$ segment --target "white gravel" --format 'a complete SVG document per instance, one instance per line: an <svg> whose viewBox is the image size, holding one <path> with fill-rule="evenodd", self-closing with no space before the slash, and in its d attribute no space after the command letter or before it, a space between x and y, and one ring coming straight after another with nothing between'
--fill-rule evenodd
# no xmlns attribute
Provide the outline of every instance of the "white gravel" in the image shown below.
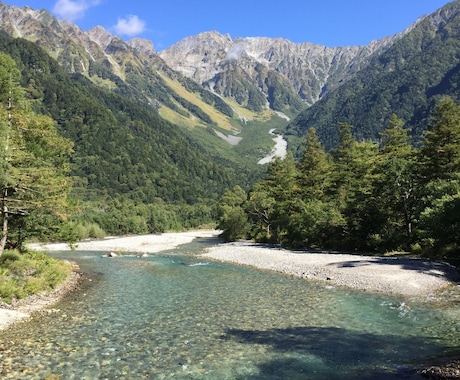
<svg viewBox="0 0 460 380"><path fill-rule="evenodd" d="M458 274L454 267L447 264L428 260L399 257L382 257L341 254L291 251L248 242L225 243L208 249L203 256L212 259L257 267L257 268L281 272L308 279L326 281L332 285L349 287L362 290L395 294L407 296L426 295L436 292L452 284L452 281L458 279Z"/></svg>
<svg viewBox="0 0 460 380"><path fill-rule="evenodd" d="M121 253L125 252L146 253L156 253L167 250L171 250L180 245L192 242L195 238L217 237L220 231L212 230L197 230L184 232L143 235L119 237L110 237L100 240L90 240L79 242L72 248L78 251L97 251ZM29 244L28 248L33 250L50 251L61 251L70 249L69 245L65 243L58 243L48 244L38 243L36 244Z"/></svg>

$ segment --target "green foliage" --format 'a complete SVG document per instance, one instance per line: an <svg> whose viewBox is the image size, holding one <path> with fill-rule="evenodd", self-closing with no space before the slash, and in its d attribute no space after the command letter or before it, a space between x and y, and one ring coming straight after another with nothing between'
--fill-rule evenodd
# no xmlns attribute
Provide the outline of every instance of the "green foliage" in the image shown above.
<svg viewBox="0 0 460 380"><path fill-rule="evenodd" d="M420 216L420 227L423 231L422 236L424 237L423 241L430 241L429 245L425 245L424 253L430 255L438 257L459 257L460 247L460 183L457 183L457 193L453 195L445 195L439 199L437 199L428 207L424 209Z"/></svg>
<svg viewBox="0 0 460 380"><path fill-rule="evenodd" d="M72 232L72 241L74 242L79 241L90 238L101 239L106 236L106 232L97 224L93 222L90 223L82 221L84 222L69 222L66 228Z"/></svg>
<svg viewBox="0 0 460 380"><path fill-rule="evenodd" d="M418 196L417 189L416 170L417 164L415 152L411 147L407 129L403 128L403 122L393 114L387 129L382 134L382 143L373 170L372 194L367 200L367 206L372 216L374 235L374 240L370 245L385 249L385 245L394 249L407 250L413 240L413 227Z"/></svg>
<svg viewBox="0 0 460 380"><path fill-rule="evenodd" d="M0 182L0 192L2 196L2 209L1 213L2 227L2 237L0 241L0 256L9 236L9 221L26 218L31 214L40 215L52 214L57 218L65 218L67 211L67 196L70 190L69 167L69 159L72 149L71 141L58 135L54 122L49 117L35 114L28 110L22 97L22 92L18 82L19 75L12 58L2 53L0 57L0 100L3 106L0 110L1 133L0 140L0 163L1 167ZM21 234L30 237L34 233L24 227L28 224L23 223Z"/></svg>
<svg viewBox="0 0 460 380"><path fill-rule="evenodd" d="M228 241L233 241L241 238L245 238L248 228L248 219L244 210L243 207L247 197L245 192L241 187L236 186L231 190L225 192L219 202L218 207L218 228L223 230L221 237Z"/></svg>
<svg viewBox="0 0 460 380"><path fill-rule="evenodd" d="M65 235L67 241L74 242L86 238L101 238L108 234L115 235L161 233L167 231L179 231L185 229L199 228L204 225L210 226L215 220L215 209L211 204L198 203L193 205L183 204L167 204L158 199L155 203L149 204L137 203L125 198L87 202L83 203L69 221L61 229L61 233ZM57 239L64 240L58 236Z"/></svg>
<svg viewBox="0 0 460 380"><path fill-rule="evenodd" d="M11 303L13 299L20 299L30 295L44 291L48 291L54 288L70 275L71 271L71 267L69 263L62 261L56 260L44 253L40 252L28 252L25 254L20 254L16 251L8 251L7 249L0 259L0 300L4 302Z"/></svg>
<svg viewBox="0 0 460 380"><path fill-rule="evenodd" d="M440 101L432 116L423 146L418 149L412 147L408 132L402 120L393 115L388 118L388 124L381 134L380 143L357 141L352 134L353 127L346 123L339 124L339 144L329 155L319 142L314 129L310 130L303 145L302 155L295 165L289 155L284 161L278 159L270 165L264 179L252 186L246 201L232 193L221 200L224 205L230 204L229 199L236 199L223 214L232 216L229 211L238 206L238 211L231 221L244 219L240 212L243 208L250 223L246 236L261 241L270 241L296 247L304 246L355 251L360 250L380 252L406 250L435 257L458 258L460 253L459 215L460 211L460 153L459 148L460 108L448 98ZM221 224L222 228L234 227L230 224Z"/></svg>
<svg viewBox="0 0 460 380"><path fill-rule="evenodd" d="M437 178L447 180L451 179L456 176L460 169L460 106L456 105L451 98L446 97L441 99L433 112L425 135L424 144L420 151L420 158L423 168L421 173L423 182L429 181Z"/></svg>
<svg viewBox="0 0 460 380"><path fill-rule="evenodd" d="M122 196L130 199L135 203L150 203L160 199L169 203L205 203L216 200L229 186L238 183L247 188L253 181L254 164L251 156L242 155L227 144L216 148L208 133L197 131L192 132L171 124L161 118L157 112L157 104L148 99L157 99L168 106L194 113L197 117L209 121L209 116L172 92L161 78L152 69L148 81L140 81L136 66L132 68L125 82L98 63L92 64L90 74L114 83L114 90L96 86L80 74L69 75L51 58L35 44L22 39L14 39L0 32L0 48L14 57L22 74L22 82L34 110L52 117L56 121L60 133L74 142L74 152L72 156L71 171L74 181L73 197L85 201L108 197L115 198ZM202 89L200 95L224 109L221 99ZM144 91L134 91L134 82L138 83ZM192 83L184 79L187 84Z"/></svg>
<svg viewBox="0 0 460 380"><path fill-rule="evenodd" d="M297 164L297 167L299 175L299 183L303 198L310 199L318 199L322 197L329 183L330 165L329 159L322 145L319 141L315 128L310 128L302 146L303 147L301 157Z"/></svg>

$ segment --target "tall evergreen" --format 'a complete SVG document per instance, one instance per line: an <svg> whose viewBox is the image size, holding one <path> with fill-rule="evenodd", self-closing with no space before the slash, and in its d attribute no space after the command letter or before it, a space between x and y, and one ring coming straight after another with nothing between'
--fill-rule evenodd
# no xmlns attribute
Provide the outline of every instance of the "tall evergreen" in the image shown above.
<svg viewBox="0 0 460 380"><path fill-rule="evenodd" d="M328 156L319 140L316 130L312 126L309 130L302 146L303 147L302 154L297 164L298 171L300 192L304 199L317 199L322 198L327 187L330 175L330 164Z"/></svg>
<svg viewBox="0 0 460 380"><path fill-rule="evenodd" d="M413 239L413 225L416 212L415 208L418 196L415 175L416 160L407 129L404 128L404 122L395 115L391 116L387 129L381 132L381 144L374 169L373 190L372 196L369 200L373 211L373 220L375 228L374 235L375 239L373 243L381 248L393 248L408 249Z"/></svg>
<svg viewBox="0 0 460 380"><path fill-rule="evenodd" d="M460 106L454 103L451 98L445 97L440 100L432 114L424 142L419 154L421 190L423 197L420 203L420 219L419 232L422 248L431 255L454 255L459 256L460 246L460 219L457 215L460 215Z"/></svg>
<svg viewBox="0 0 460 380"><path fill-rule="evenodd" d="M20 219L40 215L44 217L52 214L57 220L65 217L67 204L66 199L70 190L69 167L69 158L72 148L72 143L68 140L59 136L53 122L49 117L36 115L26 108L19 84L19 73L13 60L8 55L0 54L0 99L2 106L0 110L0 126L1 130L0 145L0 158L1 168L0 179L2 234L0 240L0 256L8 242L10 222ZM14 223L24 229L26 225L22 223ZM22 231L21 237L28 232ZM47 220L47 226L51 221Z"/></svg>
<svg viewBox="0 0 460 380"><path fill-rule="evenodd" d="M456 104L450 97L445 97L440 100L432 114L430 120L425 136L424 143L420 151L421 173L423 182L426 183L435 179L448 180L457 179L460 168L460 106Z"/></svg>

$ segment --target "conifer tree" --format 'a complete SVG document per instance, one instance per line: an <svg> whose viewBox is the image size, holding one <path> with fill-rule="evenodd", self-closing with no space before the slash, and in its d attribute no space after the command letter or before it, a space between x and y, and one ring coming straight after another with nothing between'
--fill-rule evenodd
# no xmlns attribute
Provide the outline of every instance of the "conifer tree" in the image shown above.
<svg viewBox="0 0 460 380"><path fill-rule="evenodd" d="M441 99L432 114L424 142L419 154L421 190L423 197L420 203L420 217L419 234L422 239L422 247L429 255L459 255L460 247L460 236L458 232L460 225L458 216L460 211L460 108L449 96Z"/></svg>
<svg viewBox="0 0 460 380"><path fill-rule="evenodd" d="M0 256L8 242L9 222L17 218L25 218L31 214L38 215L53 215L57 218L65 217L66 201L67 195L70 190L69 167L69 158L72 148L72 143L68 140L59 136L53 122L49 117L36 115L28 109L19 84L20 75L12 58L5 54L0 54L0 101L2 105L0 112L0 162L1 166L0 181L1 203L1 218L2 226L0 242Z"/></svg>
<svg viewBox="0 0 460 380"><path fill-rule="evenodd" d="M324 195L325 189L327 188L330 175L330 165L327 153L326 153L319 139L314 127L310 128L306 137L303 143L303 150L302 155L297 164L299 178L298 178L300 190L303 198L312 199L321 199Z"/></svg>
<svg viewBox="0 0 460 380"><path fill-rule="evenodd" d="M408 248L413 239L413 226L417 196L417 190L415 178L415 154L410 142L408 132L404 127L404 122L395 115L391 116L388 127L381 134L382 142L378 154L374 171L373 192L370 202L373 209L374 233L379 236L378 239L384 240L384 248L391 249Z"/></svg>
<svg viewBox="0 0 460 380"><path fill-rule="evenodd" d="M456 179L460 170L460 106L456 104L450 97L444 97L439 102L431 115L430 121L425 136L424 143L420 151L421 170L422 180L425 184L435 179L448 180Z"/></svg>

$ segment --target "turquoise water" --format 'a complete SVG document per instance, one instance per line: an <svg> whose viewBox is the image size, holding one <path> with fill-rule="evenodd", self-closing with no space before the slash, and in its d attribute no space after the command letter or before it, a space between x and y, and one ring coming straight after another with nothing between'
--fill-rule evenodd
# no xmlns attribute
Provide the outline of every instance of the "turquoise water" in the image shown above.
<svg viewBox="0 0 460 380"><path fill-rule="evenodd" d="M52 307L56 309L0 332L0 377L9 379L76 379L357 379L418 378L410 370L439 356L459 351L460 343L460 292L454 288L448 296L452 302L433 299L404 299L336 288L280 274L243 267L207 261L194 254L214 241L198 240L175 251L143 258L132 256L105 259L98 252L63 252L53 255L76 261L92 280L85 283L82 289Z"/></svg>

